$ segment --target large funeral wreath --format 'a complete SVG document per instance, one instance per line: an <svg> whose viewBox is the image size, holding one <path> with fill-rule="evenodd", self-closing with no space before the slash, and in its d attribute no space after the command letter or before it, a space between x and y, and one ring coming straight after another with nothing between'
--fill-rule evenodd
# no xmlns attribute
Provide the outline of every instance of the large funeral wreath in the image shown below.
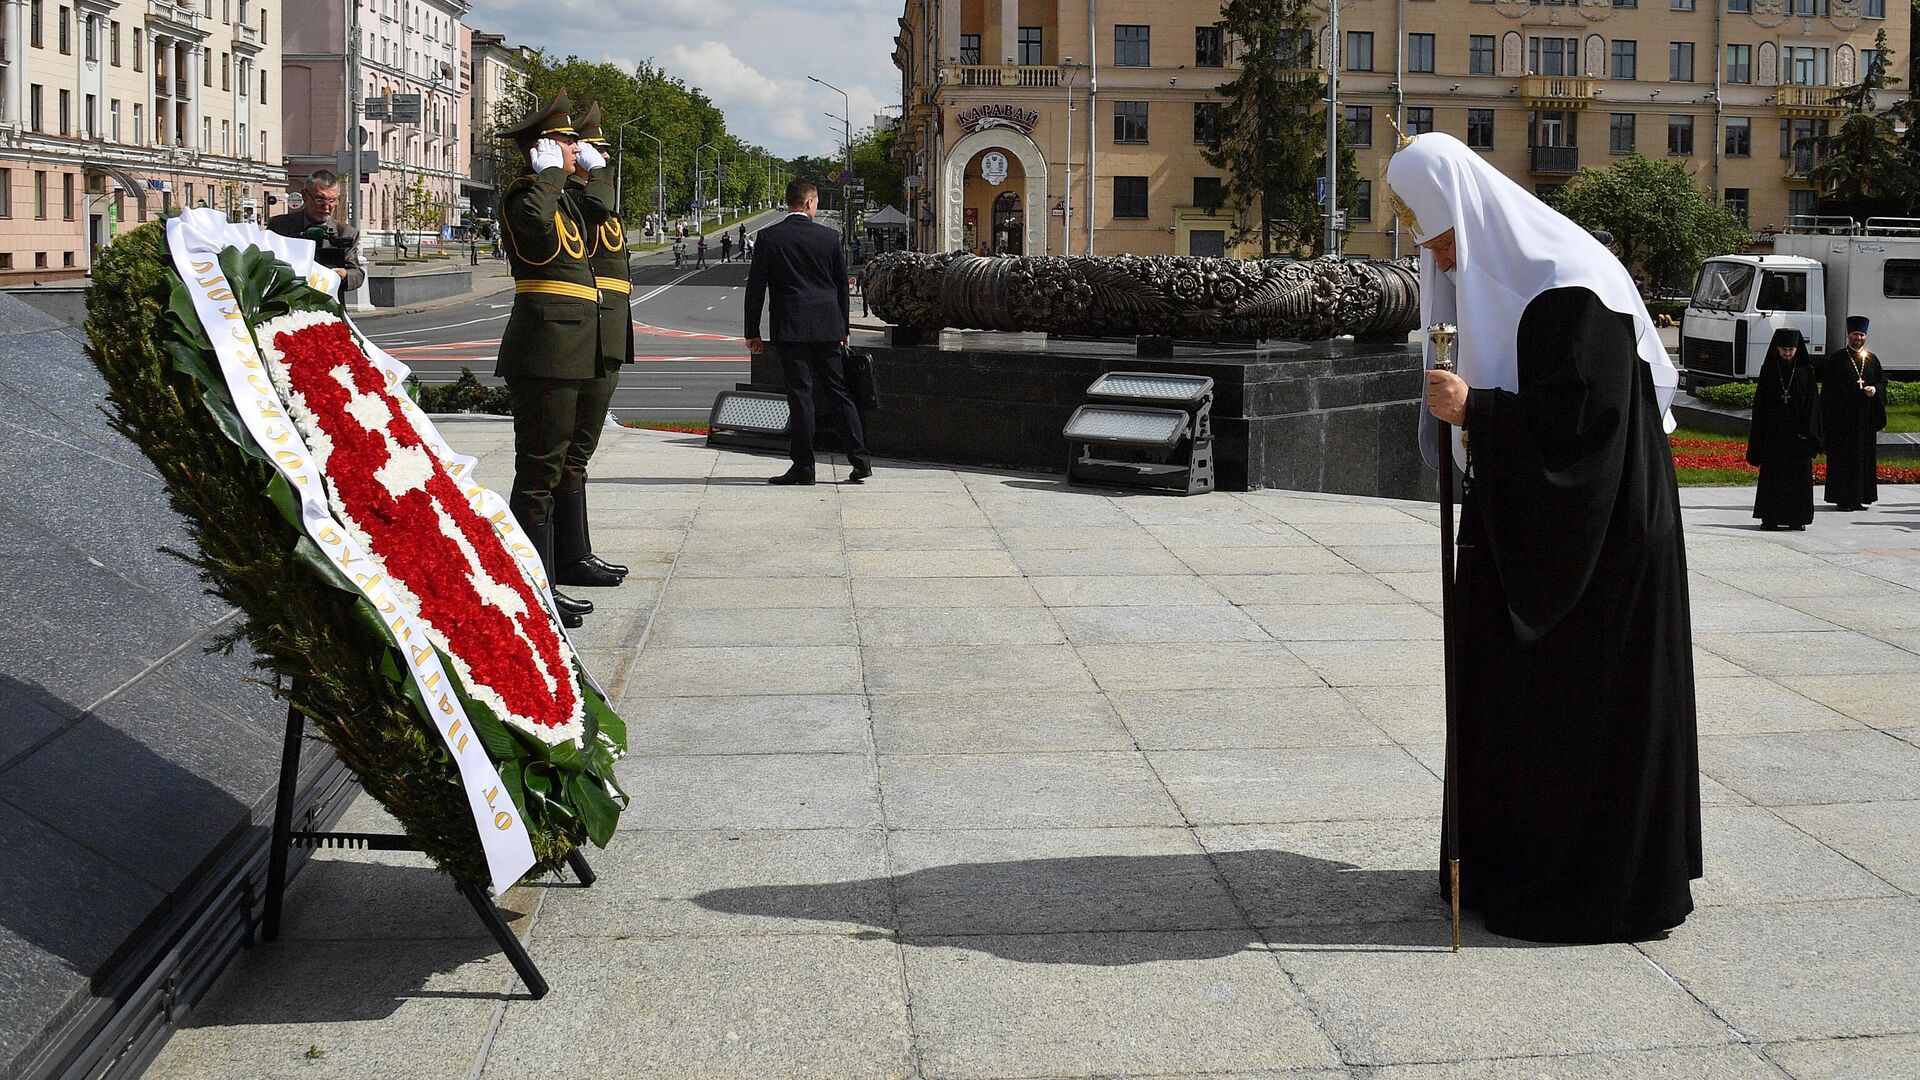
<svg viewBox="0 0 1920 1080"><path fill-rule="evenodd" d="M448 674L459 702L525 824L539 871L556 867L582 842L607 843L626 798L614 779L614 762L625 747L625 726L593 687L533 585L434 449L423 416L402 404L403 390L375 368L340 306L266 251L228 247L217 260L279 394L326 479L328 506L426 636ZM211 590L243 613L222 647L246 639L280 691L441 868L463 882L488 883L487 864L460 775L387 620L303 531L297 497L242 422L186 285L173 270L161 221L131 231L100 254L89 296L90 354L108 383L112 423L144 452L168 485L172 505L185 519L198 551L175 553L198 567Z"/></svg>

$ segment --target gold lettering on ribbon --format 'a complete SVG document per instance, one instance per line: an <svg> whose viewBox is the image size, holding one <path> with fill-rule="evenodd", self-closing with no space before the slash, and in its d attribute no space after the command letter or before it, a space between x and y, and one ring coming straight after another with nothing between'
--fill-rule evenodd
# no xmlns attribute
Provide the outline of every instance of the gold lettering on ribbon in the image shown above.
<svg viewBox="0 0 1920 1080"><path fill-rule="evenodd" d="M276 424L265 427L262 432L262 437L277 446L285 444L291 436L291 432Z"/></svg>
<svg viewBox="0 0 1920 1080"><path fill-rule="evenodd" d="M460 731L462 721L456 720L446 733L446 738L455 743L454 748L456 753L464 753L469 741L469 736Z"/></svg>
<svg viewBox="0 0 1920 1080"><path fill-rule="evenodd" d="M340 544L341 539L338 533L330 526L323 526L314 537L329 546Z"/></svg>
<svg viewBox="0 0 1920 1080"><path fill-rule="evenodd" d="M432 655L432 646L416 646L412 653L412 662L417 666L424 666ZM432 681L437 682L437 674Z"/></svg>
<svg viewBox="0 0 1920 1080"><path fill-rule="evenodd" d="M352 576L356 584L365 592L370 594L384 580L379 574L356 573Z"/></svg>
<svg viewBox="0 0 1920 1080"><path fill-rule="evenodd" d="M291 471L300 471L305 469L306 465L305 461L298 453L288 450L279 450L274 453L275 460L285 468Z"/></svg>
<svg viewBox="0 0 1920 1080"><path fill-rule="evenodd" d="M436 703L437 707L442 714L452 715L455 711L455 706L450 696L442 696Z"/></svg>
<svg viewBox="0 0 1920 1080"><path fill-rule="evenodd" d="M195 275L205 274L211 271L216 264L209 261L190 261L190 267Z"/></svg>

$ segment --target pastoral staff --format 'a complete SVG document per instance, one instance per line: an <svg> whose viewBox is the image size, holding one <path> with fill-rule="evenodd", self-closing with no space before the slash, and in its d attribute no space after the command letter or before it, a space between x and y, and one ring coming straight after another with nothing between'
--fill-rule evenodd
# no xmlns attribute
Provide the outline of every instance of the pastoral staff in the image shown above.
<svg viewBox="0 0 1920 1080"><path fill-rule="evenodd" d="M1422 442L1433 464L1448 457L1467 473L1455 593L1459 822L1462 901L1496 934L1537 941L1596 942L1646 939L1682 922L1692 909L1689 881L1702 872L1697 740L1686 570L1677 489L1663 420L1677 377L1625 267L1591 235L1509 180L1453 136L1430 132L1415 137L1390 160L1387 181L1421 250L1422 323L1457 323L1457 373L1429 370ZM1439 420L1455 428L1451 447L1438 447Z"/></svg>

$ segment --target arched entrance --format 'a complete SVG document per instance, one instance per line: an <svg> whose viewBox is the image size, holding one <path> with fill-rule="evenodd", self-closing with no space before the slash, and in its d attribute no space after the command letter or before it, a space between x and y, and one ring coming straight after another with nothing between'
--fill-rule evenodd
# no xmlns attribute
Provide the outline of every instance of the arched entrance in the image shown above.
<svg viewBox="0 0 1920 1080"><path fill-rule="evenodd" d="M985 128L964 137L951 146L943 167L941 211L945 250L977 250L984 242L990 251L1000 250L1003 235L1007 253L1039 255L1048 253L1047 214L1048 167L1044 156L1029 137L1006 127ZM1007 171L999 184L992 183L986 169L991 163L994 176L1003 161ZM968 244L968 209L973 209L974 239ZM989 162L996 152L1000 160Z"/></svg>

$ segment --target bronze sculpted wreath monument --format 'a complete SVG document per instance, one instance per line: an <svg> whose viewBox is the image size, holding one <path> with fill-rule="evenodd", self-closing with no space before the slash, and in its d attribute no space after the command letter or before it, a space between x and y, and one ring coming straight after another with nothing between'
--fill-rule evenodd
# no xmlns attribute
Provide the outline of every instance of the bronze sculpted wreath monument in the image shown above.
<svg viewBox="0 0 1920 1080"><path fill-rule="evenodd" d="M936 255L895 252L877 257L868 267L865 286L869 308L897 328L896 343L918 341L943 328L1150 339L1320 341L1350 335L1361 341L1403 341L1418 322L1418 280L1411 262L1315 260L1243 260L1187 256L1031 257L982 257L959 252Z"/></svg>

